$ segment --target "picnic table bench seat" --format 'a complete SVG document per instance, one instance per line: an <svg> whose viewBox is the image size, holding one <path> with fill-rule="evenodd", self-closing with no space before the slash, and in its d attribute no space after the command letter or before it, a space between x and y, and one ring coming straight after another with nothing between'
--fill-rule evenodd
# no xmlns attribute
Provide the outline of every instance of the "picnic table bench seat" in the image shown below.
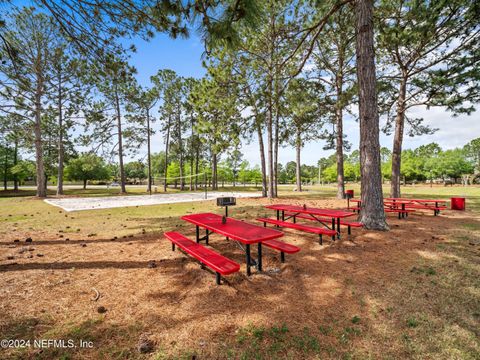
<svg viewBox="0 0 480 360"><path fill-rule="evenodd" d="M282 241L275 239L270 239L272 240L267 240L262 242L262 245L266 246L279 251L281 252L281 262L284 263L285 261L285 253L292 254L297 252L300 251L300 248L294 245L286 243Z"/></svg>
<svg viewBox="0 0 480 360"><path fill-rule="evenodd" d="M445 206L434 206L430 205L414 204L406 204L405 207L409 209L417 209L436 210L444 210L448 208ZM387 205L390 206L391 206L391 204Z"/></svg>
<svg viewBox="0 0 480 360"><path fill-rule="evenodd" d="M398 216L399 220L402 216L403 215L407 215L408 217L408 214L415 211L416 210L410 210L398 208L385 207L384 212L387 213L398 213Z"/></svg>
<svg viewBox="0 0 480 360"><path fill-rule="evenodd" d="M239 271L240 265L232 260L227 258L208 248L189 239L180 233L171 231L173 232L164 232L165 237L172 242L172 251L174 251L176 245L186 253L198 260L202 264L212 269L216 274L216 282L218 286L220 284L221 275L225 276L233 273Z"/></svg>
<svg viewBox="0 0 480 360"><path fill-rule="evenodd" d="M270 218L257 218L256 220L264 223L264 227L268 223L280 226L280 227L289 228L317 234L319 235L319 242L322 246L323 242L322 235L335 236L337 231L318 227L306 225L294 223L278 220Z"/></svg>
<svg viewBox="0 0 480 360"><path fill-rule="evenodd" d="M341 219L340 218L339 224L343 226L347 226L348 228L348 234L351 234L351 228L353 227L360 228L364 225L360 222L352 221ZM294 217L294 222L296 218L299 218L311 221L318 221L310 216L298 214L298 215L290 213L285 213L285 215ZM331 220L328 218L323 217L319 217L318 220L325 221L326 222Z"/></svg>

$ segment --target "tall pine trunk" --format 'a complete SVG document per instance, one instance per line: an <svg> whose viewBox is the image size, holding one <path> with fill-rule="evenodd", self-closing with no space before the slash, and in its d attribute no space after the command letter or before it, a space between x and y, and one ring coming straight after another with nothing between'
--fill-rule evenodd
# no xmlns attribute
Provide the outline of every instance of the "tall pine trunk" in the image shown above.
<svg viewBox="0 0 480 360"><path fill-rule="evenodd" d="M171 119L169 114L168 118L167 127L167 131L165 145L165 159L164 178L164 192L168 191L167 190L167 179L168 161L169 147L170 133Z"/></svg>
<svg viewBox="0 0 480 360"><path fill-rule="evenodd" d="M63 107L62 100L63 102L62 84L62 80L61 73L59 73L58 78L58 103L57 107L58 113L58 161L57 186L57 196L64 194L63 184L64 164L64 146L63 141L64 131L63 126L64 128L63 121Z"/></svg>
<svg viewBox="0 0 480 360"><path fill-rule="evenodd" d="M198 175L197 177L199 170L199 159L200 157L198 143L197 145L195 157L195 183L194 181L195 190L198 190Z"/></svg>
<svg viewBox="0 0 480 360"><path fill-rule="evenodd" d="M182 139L181 118L180 113L178 113L177 116L177 124L179 151L179 162L180 170L179 168L180 184L180 190L184 190L185 186L185 181L183 177L184 163Z"/></svg>
<svg viewBox="0 0 480 360"><path fill-rule="evenodd" d="M192 191L193 189L193 176L194 154L194 152L193 154L195 138L194 133L194 119L192 115L191 118L191 139L190 154L190 181L189 190Z"/></svg>
<svg viewBox="0 0 480 360"><path fill-rule="evenodd" d="M277 65L275 65L275 76L274 89L275 103L274 101L275 109L275 126L274 157L274 182L273 180L274 188L274 197L278 197L278 163L279 141L279 120L280 116L279 109L279 84L277 76L278 70Z"/></svg>
<svg viewBox="0 0 480 360"><path fill-rule="evenodd" d="M190 173L189 190L192 191L193 189L193 185L194 167L194 158L192 155L190 158Z"/></svg>
<svg viewBox="0 0 480 360"><path fill-rule="evenodd" d="M3 180L4 184L4 190L6 191L8 188L8 148L9 147L5 146L4 168Z"/></svg>
<svg viewBox="0 0 480 360"><path fill-rule="evenodd" d="M345 199L344 171L343 138L343 107L341 102L343 83L343 77L340 72L336 77L336 91L337 95L336 110L335 118L336 124L336 151L337 173L337 199ZM341 68L342 64L339 65Z"/></svg>
<svg viewBox="0 0 480 360"><path fill-rule="evenodd" d="M118 135L118 144L119 166L120 172L121 192L126 194L126 181L124 168L123 157L123 149L122 128L121 115L120 102L118 92L118 88L115 84L115 101L117 121Z"/></svg>
<svg viewBox="0 0 480 360"><path fill-rule="evenodd" d="M35 95L35 119L34 132L35 138L36 172L36 185L37 189L36 193L37 197L41 198L45 198L47 195L45 184L46 176L45 177L43 154L43 150L41 128L41 121L42 105L41 101L43 88L43 80L41 75L37 75L37 83Z"/></svg>
<svg viewBox="0 0 480 360"><path fill-rule="evenodd" d="M399 93L397 101L397 112L395 120L395 129L393 146L392 153L391 185L390 196L396 198L401 196L401 192L400 188L401 182L401 156L404 128L405 106L406 86L407 80L405 76L404 76L400 84Z"/></svg>
<svg viewBox="0 0 480 360"><path fill-rule="evenodd" d="M273 86L273 80L271 76L269 76L268 83L268 94L267 123L267 135L268 157L268 198L275 198L274 177L274 155L273 151L274 146L273 127L273 104L272 100Z"/></svg>
<svg viewBox="0 0 480 360"><path fill-rule="evenodd" d="M149 108L146 109L147 130L147 161L148 181L147 190L151 195L152 191L152 178L151 157L151 140L150 123Z"/></svg>
<svg viewBox="0 0 480 360"><path fill-rule="evenodd" d="M217 169L217 156L216 152L212 152L212 190L218 190L218 186Z"/></svg>
<svg viewBox="0 0 480 360"><path fill-rule="evenodd" d="M263 138L262 129L260 125L260 122L257 121L256 125L259 144L260 158L261 162L262 184L262 196L265 197L267 196L267 180L266 167L265 154Z"/></svg>
<svg viewBox="0 0 480 360"><path fill-rule="evenodd" d="M273 128L271 108L268 110L267 119L267 135L268 157L268 198L275 198L274 189L274 173L273 160L274 162L273 153Z"/></svg>
<svg viewBox="0 0 480 360"><path fill-rule="evenodd" d="M276 197L275 188L274 144L274 137L273 133L274 127L273 101L274 85L274 59L273 55L275 48L274 37L271 35L269 39L269 46L268 50L269 54L269 61L267 79L267 108L267 135L268 157L268 197L272 198ZM270 16L270 27L272 31L275 27L275 20L274 16Z"/></svg>
<svg viewBox="0 0 480 360"><path fill-rule="evenodd" d="M296 140L295 144L296 146L296 187L298 192L302 191L301 170L301 144L302 146L300 129L297 129Z"/></svg>
<svg viewBox="0 0 480 360"><path fill-rule="evenodd" d="M382 182L380 156L379 131L379 120L377 104L374 44L373 13L373 0L357 0L355 8L356 16L356 29L357 35L356 39L357 73L359 93L360 137L361 190L361 199L362 203L360 220L367 229L382 230L389 230L386 222L383 203Z"/></svg>
<svg viewBox="0 0 480 360"><path fill-rule="evenodd" d="M18 162L18 140L15 134L14 145L14 155L13 162L14 166L16 166ZM14 184L14 192L18 192L19 188L19 183L17 174L14 174L13 178Z"/></svg>

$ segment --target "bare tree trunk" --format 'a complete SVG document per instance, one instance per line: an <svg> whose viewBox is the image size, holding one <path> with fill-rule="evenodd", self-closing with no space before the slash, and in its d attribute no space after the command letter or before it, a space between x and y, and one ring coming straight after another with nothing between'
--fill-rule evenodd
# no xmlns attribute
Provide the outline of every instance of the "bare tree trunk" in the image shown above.
<svg viewBox="0 0 480 360"><path fill-rule="evenodd" d="M268 107L267 112L267 133L268 155L268 198L275 198L274 179L274 159L273 148L274 144L273 133L273 115L272 92L272 80L270 76L269 81Z"/></svg>
<svg viewBox="0 0 480 360"><path fill-rule="evenodd" d="M18 162L18 140L15 134L14 147L14 157L13 162L14 166L16 166ZM19 183L17 174L14 174L13 178L14 182L14 192L18 192L19 188Z"/></svg>
<svg viewBox="0 0 480 360"><path fill-rule="evenodd" d="M341 73L338 73L336 77L336 90L337 94L336 113L336 151L337 173L337 199L345 199L344 171L344 166L343 143L343 110L341 101L342 93L343 81L343 77ZM341 63L338 67L342 67Z"/></svg>
<svg viewBox="0 0 480 360"><path fill-rule="evenodd" d="M184 190L185 188L185 182L183 176L183 170L184 165L183 160L184 160L183 156L182 135L181 120L180 111L177 115L177 124L179 152L179 162L180 170L179 168L180 182L180 190Z"/></svg>
<svg viewBox="0 0 480 360"><path fill-rule="evenodd" d="M199 149L198 146L196 150L195 161L195 186L195 190L198 190L198 178L199 164Z"/></svg>
<svg viewBox="0 0 480 360"><path fill-rule="evenodd" d="M274 59L273 54L275 50L274 38L271 34L269 41L269 46L268 50L269 54L269 61L267 79L267 95L268 99L267 110L267 129L268 163L268 197L272 198L276 197L275 190L275 177L274 158L274 154L273 119L273 104L274 80L273 76L274 70ZM275 18L270 14L270 27L273 31L275 27Z"/></svg>
<svg viewBox="0 0 480 360"><path fill-rule="evenodd" d="M8 148L9 147L5 146L5 150L4 165L4 177L3 175L4 188L5 192L8 188L8 176L7 178L8 172Z"/></svg>
<svg viewBox="0 0 480 360"><path fill-rule="evenodd" d="M404 76L400 84L399 93L397 101L397 112L395 120L395 129L393 146L392 153L391 187L390 196L395 198L401 196L401 192L400 188L401 182L400 175L401 177L401 157L403 137L404 127L405 106L406 86L407 80L405 76Z"/></svg>
<svg viewBox="0 0 480 360"><path fill-rule="evenodd" d="M212 190L218 190L218 186L217 169L217 154L214 152L212 152Z"/></svg>
<svg viewBox="0 0 480 360"><path fill-rule="evenodd" d="M148 181L147 190L151 195L152 191L152 179L151 158L151 142L150 123L149 108L146 109L147 125L147 159L148 177Z"/></svg>
<svg viewBox="0 0 480 360"><path fill-rule="evenodd" d="M274 188L274 197L278 197L278 187L277 189L278 181L278 161L279 139L279 99L278 78L275 78L275 130L274 153L274 182L273 180ZM276 75L278 71L277 65L275 65L275 69Z"/></svg>
<svg viewBox="0 0 480 360"><path fill-rule="evenodd" d="M37 191L36 195L40 198L45 198L47 195L45 184L45 176L43 156L43 151L41 131L41 117L42 107L41 98L43 86L43 80L41 76L37 76L37 86L35 96L35 124L34 128L35 138L36 166L36 183Z"/></svg>
<svg viewBox="0 0 480 360"><path fill-rule="evenodd" d="M83 189L86 190L87 183L87 179L84 179L83 182Z"/></svg>
<svg viewBox="0 0 480 360"><path fill-rule="evenodd" d="M189 191L192 191L193 189L193 183L194 167L193 169L194 164L194 160L193 155L190 159L190 176L189 187Z"/></svg>
<svg viewBox="0 0 480 360"><path fill-rule="evenodd" d="M382 230L389 230L386 222L383 203L382 182L380 158L379 129L379 120L377 104L374 44L373 13L373 0L356 0L356 28L357 36L356 40L357 70L359 93L360 137L361 188L361 198L362 204L360 220L367 229Z"/></svg>
<svg viewBox="0 0 480 360"><path fill-rule="evenodd" d="M59 125L58 134L58 162L57 185L57 195L64 195L63 184L64 162L64 150L63 137L64 133L63 126L64 128L63 121L63 107L62 100L63 102L62 85L62 80L61 73L59 73L58 78L58 127Z"/></svg>
<svg viewBox="0 0 480 360"><path fill-rule="evenodd" d="M169 143L170 133L170 129L171 119L169 114L168 119L167 126L167 130L165 146L165 159L164 178L164 192L168 191L167 190L167 179L168 161Z"/></svg>
<svg viewBox="0 0 480 360"><path fill-rule="evenodd" d="M296 142L296 187L298 192L302 191L301 170L301 134L299 129L297 129Z"/></svg>
<svg viewBox="0 0 480 360"><path fill-rule="evenodd" d="M191 116L191 138L190 159L190 181L189 190L192 191L193 189L193 169L194 159L193 148L195 141L194 127L194 123L193 116Z"/></svg>
<svg viewBox="0 0 480 360"><path fill-rule="evenodd" d="M126 193L126 181L124 168L123 157L123 147L122 130L121 115L120 104L117 85L115 85L115 102L117 119L118 137L118 142L119 164L120 175L121 189L121 193Z"/></svg>
<svg viewBox="0 0 480 360"><path fill-rule="evenodd" d="M262 130L259 122L257 121L256 125L259 144L260 158L261 162L262 184L262 196L265 197L267 196L267 179L266 168L265 155L263 137Z"/></svg>
<svg viewBox="0 0 480 360"><path fill-rule="evenodd" d="M273 160L274 162L273 155L273 126L272 122L271 109L269 109L267 117L267 132L268 154L268 198L275 198L274 189L274 173Z"/></svg>

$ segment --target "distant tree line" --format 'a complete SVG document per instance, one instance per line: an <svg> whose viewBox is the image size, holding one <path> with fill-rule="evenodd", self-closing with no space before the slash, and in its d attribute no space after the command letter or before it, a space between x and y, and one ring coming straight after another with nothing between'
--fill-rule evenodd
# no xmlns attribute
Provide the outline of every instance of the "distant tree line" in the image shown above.
<svg viewBox="0 0 480 360"><path fill-rule="evenodd" d="M410 184L419 182L451 184L456 183L467 185L480 183L480 138L476 138L461 148L443 150L435 142L412 149L403 150L402 155L401 179L403 183ZM66 163L65 176L68 181L83 183L84 187L89 183L105 185L120 181L119 170L116 164L106 163L103 158L91 153L85 153L72 158ZM219 188L226 185L241 186L261 186L262 176L260 165L250 165L239 152L219 160L217 179ZM2 173L3 187L7 190L9 182L15 187L26 182L35 180L35 163L30 160L22 160L19 156L15 157L13 150L0 145L0 158L2 162ZM316 166L304 164L300 165L301 183L305 185L335 183L337 179L337 155L333 154L329 157L320 159ZM180 188L181 180L179 161L174 159L167 165L165 173L165 152L152 153L152 185L173 187ZM189 189L206 185L211 186L212 179L208 162L202 161L196 170L187 163L183 165L185 187ZM149 174L147 162L138 160L125 163L124 167L127 184L145 184ZM355 150L344 155L344 176L346 182L359 182L361 178L359 151ZM297 162L292 161L278 165L278 184L297 184ZM391 173L392 153L387 147L381 147L381 169L383 181L391 181ZM50 180L54 184L57 178L53 176Z"/></svg>

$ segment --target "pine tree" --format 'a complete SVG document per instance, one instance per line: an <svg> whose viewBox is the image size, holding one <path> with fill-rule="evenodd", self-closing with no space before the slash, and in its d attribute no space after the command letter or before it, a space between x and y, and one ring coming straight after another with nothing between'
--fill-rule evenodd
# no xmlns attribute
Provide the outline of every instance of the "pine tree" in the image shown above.
<svg viewBox="0 0 480 360"><path fill-rule="evenodd" d="M3 88L2 95L8 102L1 107L4 112L21 115L28 125L32 127L34 134L32 141L35 149L36 167L37 197L43 198L47 196L46 187L47 181L44 164L44 152L42 138L42 119L45 111L44 104L46 93L50 93L49 84L51 77L50 69L54 66L55 56L61 37L58 30L47 15L38 13L33 8L25 8L13 13L9 29L2 35L15 50L15 60L5 60L0 66L0 70L6 78L2 83ZM32 122L30 114L32 114L34 119Z"/></svg>
<svg viewBox="0 0 480 360"><path fill-rule="evenodd" d="M383 106L387 116L387 133L394 127L394 136L392 156L391 197L400 197L401 154L405 127L409 125L409 132L411 136L431 133L435 130L422 125L422 120L409 115L409 111L416 106L444 106L455 113L470 113L474 110L473 105L480 100L478 82L480 78L480 58L477 51L480 46L480 31L478 25L478 3L466 0L413 1L383 0L379 7L378 41L380 52L381 67L383 71Z"/></svg>

